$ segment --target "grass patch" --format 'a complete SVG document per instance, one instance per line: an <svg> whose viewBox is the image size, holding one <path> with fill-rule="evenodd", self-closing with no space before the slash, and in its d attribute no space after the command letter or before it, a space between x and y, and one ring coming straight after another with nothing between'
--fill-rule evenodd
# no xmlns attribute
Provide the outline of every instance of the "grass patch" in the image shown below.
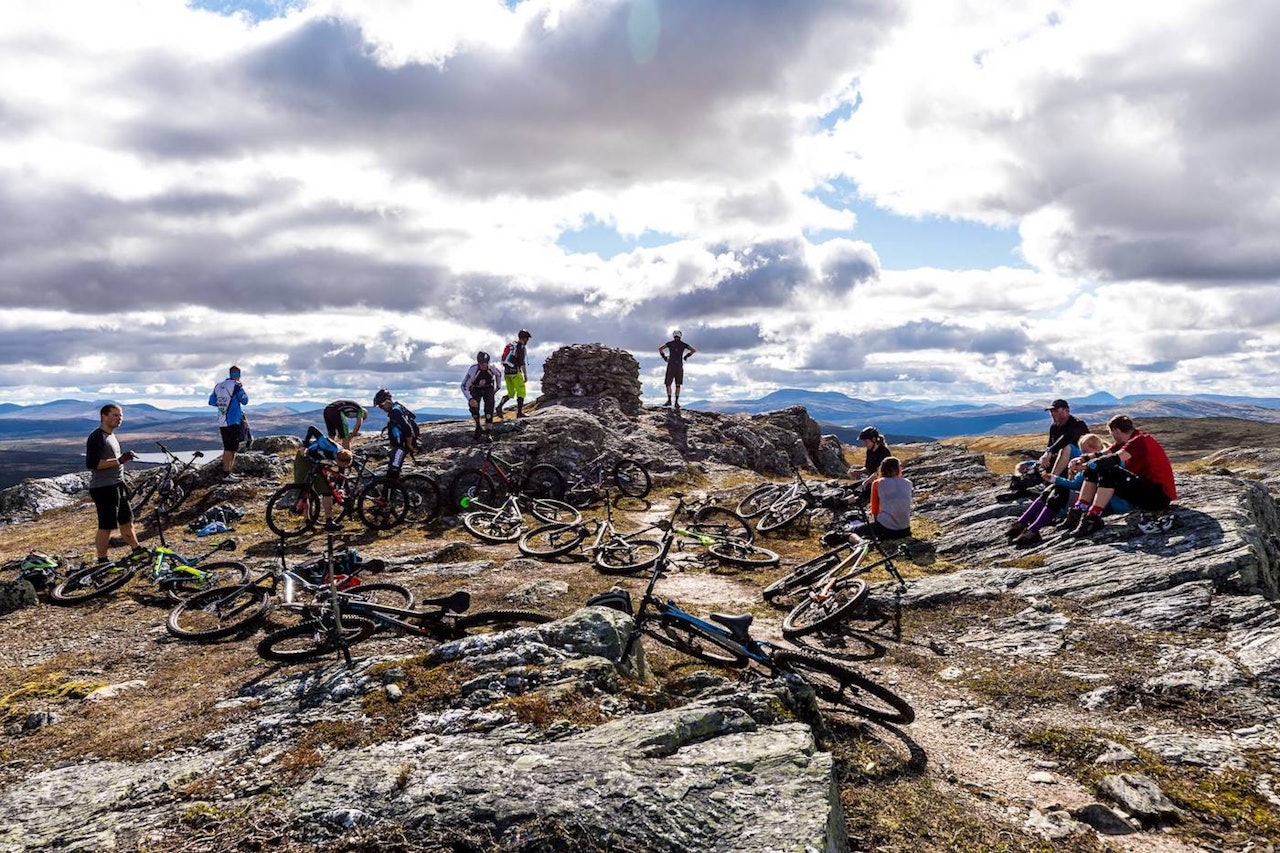
<svg viewBox="0 0 1280 853"><path fill-rule="evenodd" d="M30 713L32 704L64 704L71 701L78 701L99 688L106 686L106 682L70 679L64 672L48 673L40 679L28 683L0 699L0 726L14 722Z"/></svg>

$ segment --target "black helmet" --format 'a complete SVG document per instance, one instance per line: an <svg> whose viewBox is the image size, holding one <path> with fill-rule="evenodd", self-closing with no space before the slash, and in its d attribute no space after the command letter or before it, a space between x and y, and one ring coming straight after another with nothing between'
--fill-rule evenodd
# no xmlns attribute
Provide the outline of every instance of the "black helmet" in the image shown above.
<svg viewBox="0 0 1280 853"><path fill-rule="evenodd" d="M380 407L385 402L391 400L392 396L388 390L384 389L379 389L375 394L373 398L373 405L376 407Z"/></svg>
<svg viewBox="0 0 1280 853"><path fill-rule="evenodd" d="M860 440L872 440L880 438L880 432L873 426L867 426L859 433L858 438Z"/></svg>
<svg viewBox="0 0 1280 853"><path fill-rule="evenodd" d="M528 339L532 337L530 333L527 329L522 329L517 333L517 338L524 338Z"/></svg>
<svg viewBox="0 0 1280 853"><path fill-rule="evenodd" d="M490 357L488 353L484 351L479 351L476 356L477 363L487 363L490 361Z"/></svg>

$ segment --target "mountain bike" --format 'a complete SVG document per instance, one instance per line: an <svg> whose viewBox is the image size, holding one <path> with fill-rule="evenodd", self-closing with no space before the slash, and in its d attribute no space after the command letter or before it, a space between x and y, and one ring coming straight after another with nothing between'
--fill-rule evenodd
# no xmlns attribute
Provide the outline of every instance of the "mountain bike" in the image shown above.
<svg viewBox="0 0 1280 853"><path fill-rule="evenodd" d="M738 503L737 512L746 518L756 518L756 531L765 532L782 528L796 520L808 509L816 505L817 501L798 468L792 462L790 466L795 478L790 484L776 483L761 484Z"/></svg>
<svg viewBox="0 0 1280 853"><path fill-rule="evenodd" d="M331 536L327 556L293 568L287 565L283 539L278 548L280 565L242 583L205 590L175 605L166 619L166 629L178 638L205 642L249 632L277 610L283 610L300 617L305 616L308 605L327 596L332 582L337 594L346 598L359 598L406 608L413 606L414 598L411 590L399 584L380 582L364 582L360 576L361 571L373 571L381 561L353 563L349 547L344 554L335 554Z"/></svg>
<svg viewBox="0 0 1280 853"><path fill-rule="evenodd" d="M563 499L578 508L585 508L605 498L607 490L615 490L622 496L640 499L648 495L652 486L652 477L642 462L630 457L612 458L612 454L606 451L584 465L582 469L571 473L566 484Z"/></svg>
<svg viewBox="0 0 1280 853"><path fill-rule="evenodd" d="M762 567L776 565L780 560L779 554L754 544L755 533L746 519L729 509L709 504L692 511L686 504L681 493L672 493L678 500L670 522L672 531L680 538L675 544L679 551L691 545L705 547L706 551L726 563L748 567ZM674 520L683 516L691 516L691 521L685 526L676 525Z"/></svg>
<svg viewBox="0 0 1280 853"><path fill-rule="evenodd" d="M662 575L675 534L674 526L664 537L661 551L654 565L638 609L632 611L630 593L617 589L601 597L620 610L633 614L635 625L620 658L626 660L641 634L680 652L716 666L742 669L754 661L776 675L791 676L810 686L818 700L853 711L868 719L889 723L908 724L915 719L914 710L905 699L839 662L811 652L781 648L750 636L753 615L710 614L708 621L688 613L671 601L662 602L653 594L658 578Z"/></svg>
<svg viewBox="0 0 1280 853"><path fill-rule="evenodd" d="M462 499L466 498L494 505L513 492L536 498L562 499L565 493L565 478L558 468L548 463L532 463L532 456L519 466L499 456L490 448L485 453L480 465L476 468L464 469L454 474L447 489L450 505L456 512Z"/></svg>
<svg viewBox="0 0 1280 853"><path fill-rule="evenodd" d="M99 597L122 587L149 566L148 579L171 600L178 601L207 589L231 583L240 583L248 577L249 569L239 561L204 562L216 552L236 550L237 544L234 539L223 540L198 557L185 557L166 545L163 526L159 526L160 544L152 548L139 550L119 560L95 564L73 571L50 591L50 599L60 604L74 605Z"/></svg>
<svg viewBox="0 0 1280 853"><path fill-rule="evenodd" d="M194 469L196 461L204 456L203 451L197 451L185 462L172 453L163 443L156 441L159 450L169 458L158 470L149 472L139 477L137 486L131 489L131 507L135 516L139 514L154 495L157 501L156 506L161 513L169 514L175 511L195 488L198 478Z"/></svg>
<svg viewBox="0 0 1280 853"><path fill-rule="evenodd" d="M462 497L459 507L464 510L461 522L470 533L483 541L493 544L515 542L526 528L523 507L527 506L535 518L547 523L568 524L580 522L582 517L577 508L561 501L545 498L536 498L513 493L496 506L485 503L478 498Z"/></svg>
<svg viewBox="0 0 1280 853"><path fill-rule="evenodd" d="M313 530L321 518L322 491L321 482L326 482L333 501L332 521L339 524L347 516L353 504L356 508L357 515L368 528L375 530L387 530L404 521L409 513L412 502L409 492L403 485L376 474L367 480L354 498L348 490L361 481L359 472L346 472L333 463L319 462L313 464L305 481L301 484L291 483L277 489L268 499L266 509L266 524L278 537L287 538L303 535ZM364 468L362 462L352 464Z"/></svg>
<svg viewBox="0 0 1280 853"><path fill-rule="evenodd" d="M894 557L899 555L899 546L892 543L886 545L872 536L838 546L800 565L762 590L763 597L769 601L788 595L799 595L802 600L789 611L782 624L783 637L796 639L835 625L851 618L864 607L869 591L868 585L862 576L882 568L897 582L896 589L899 594L906 589L906 584L894 563ZM877 558L866 562L873 553Z"/></svg>
<svg viewBox="0 0 1280 853"><path fill-rule="evenodd" d="M423 600L423 609L415 609L364 599L356 595L319 600L305 609L308 621L267 635L258 643L257 650L264 659L288 663L309 660L331 651L339 651L350 662L349 647L371 635L380 627L387 627L403 633L438 638L455 638L474 633L504 630L525 625L543 624L552 620L551 616L536 611L499 609L468 612L471 599L469 592L461 590L448 595Z"/></svg>
<svg viewBox="0 0 1280 853"><path fill-rule="evenodd" d="M568 555L580 547L589 536L592 542L582 549L590 555L595 566L602 572L608 574L626 574L646 568L656 560L661 548L659 541L641 538L640 534L659 528L652 526L636 533L621 534L613 524L612 505L605 493L604 503L606 514L604 519L592 522L562 523L548 523L528 531L519 537L518 548L523 555L545 560Z"/></svg>

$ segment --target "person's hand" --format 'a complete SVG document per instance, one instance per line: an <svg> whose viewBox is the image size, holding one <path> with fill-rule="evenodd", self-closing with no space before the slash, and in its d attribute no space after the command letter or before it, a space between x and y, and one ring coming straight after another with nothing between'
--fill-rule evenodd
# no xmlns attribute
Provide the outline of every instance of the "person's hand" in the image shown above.
<svg viewBox="0 0 1280 853"><path fill-rule="evenodd" d="M664 362L669 362L669 357L665 355L663 355L662 358Z"/></svg>
<svg viewBox="0 0 1280 853"><path fill-rule="evenodd" d="M1040 466L1047 469L1049 467L1051 460L1051 453L1046 452L1040 457L1039 462Z"/></svg>
<svg viewBox="0 0 1280 853"><path fill-rule="evenodd" d="M130 450L122 453L119 459L121 464L135 460L137 454L134 451Z"/></svg>

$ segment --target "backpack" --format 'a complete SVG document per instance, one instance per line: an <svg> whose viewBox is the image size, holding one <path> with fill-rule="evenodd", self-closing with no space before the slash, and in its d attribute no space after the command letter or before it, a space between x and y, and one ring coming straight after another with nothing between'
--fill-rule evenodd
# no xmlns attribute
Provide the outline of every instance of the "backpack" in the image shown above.
<svg viewBox="0 0 1280 853"><path fill-rule="evenodd" d="M416 420L416 415L406 407L397 403L396 405L412 435L405 439L409 449L416 451L421 449L420 432L420 428Z"/></svg>
<svg viewBox="0 0 1280 853"><path fill-rule="evenodd" d="M509 367L513 368L517 367L516 360L517 344L513 341L508 341L502 351L501 362L504 367Z"/></svg>

